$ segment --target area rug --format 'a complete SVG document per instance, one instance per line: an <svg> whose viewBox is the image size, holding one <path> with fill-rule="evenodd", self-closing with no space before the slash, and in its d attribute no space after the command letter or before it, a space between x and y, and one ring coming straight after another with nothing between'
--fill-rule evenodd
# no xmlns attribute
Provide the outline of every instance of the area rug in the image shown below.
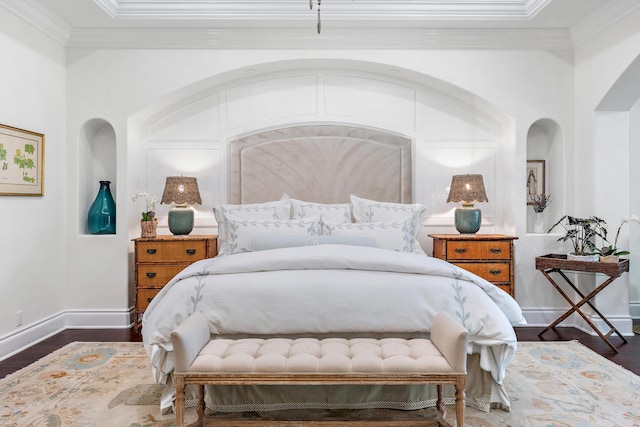
<svg viewBox="0 0 640 427"><path fill-rule="evenodd" d="M159 404L162 387L153 383L148 360L141 343L72 343L25 368L0 380L0 426L70 426L159 427L175 425L173 414L160 415ZM640 377L609 361L576 342L520 342L516 357L508 369L506 385L512 404L512 412L497 410L485 413L467 407L466 425L470 427L510 427L529 426L552 427L627 427L640 426ZM370 411L352 412L350 416L364 418L380 414ZM195 416L192 409L187 409L187 421L193 421ZM403 411L387 411L401 418L408 414ZM453 424L454 412L451 407L446 418ZM241 415L257 417L268 415L252 413Z"/></svg>

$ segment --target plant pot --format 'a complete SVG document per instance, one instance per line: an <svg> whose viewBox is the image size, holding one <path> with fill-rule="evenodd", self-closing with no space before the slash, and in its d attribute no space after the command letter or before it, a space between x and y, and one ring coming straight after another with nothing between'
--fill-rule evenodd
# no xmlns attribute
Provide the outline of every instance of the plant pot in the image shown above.
<svg viewBox="0 0 640 427"><path fill-rule="evenodd" d="M609 255L607 256L599 256L599 260L600 262L611 263L618 263L619 261L619 256L615 255Z"/></svg>
<svg viewBox="0 0 640 427"><path fill-rule="evenodd" d="M156 218L155 218L151 221L142 221L140 222L141 228L141 237L144 238L153 238L157 236L157 228L158 222Z"/></svg>
<svg viewBox="0 0 640 427"><path fill-rule="evenodd" d="M599 260L599 256L598 254L588 255L578 255L571 253L570 252L567 256L567 260L579 261L590 262L598 262Z"/></svg>
<svg viewBox="0 0 640 427"><path fill-rule="evenodd" d="M543 234L546 232L545 227L545 220L544 213L542 212L535 212L535 218L533 228L533 232L537 234Z"/></svg>

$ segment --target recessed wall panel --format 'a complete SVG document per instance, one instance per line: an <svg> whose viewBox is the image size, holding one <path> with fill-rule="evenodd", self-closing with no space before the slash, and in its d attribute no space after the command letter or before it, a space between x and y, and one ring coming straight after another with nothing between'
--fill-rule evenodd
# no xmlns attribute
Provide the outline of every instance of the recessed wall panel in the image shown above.
<svg viewBox="0 0 640 427"><path fill-rule="evenodd" d="M399 127L413 130L416 126L416 92L413 88L386 81L368 78L334 75L326 75L325 80L325 113L332 115L338 115L354 117L386 123Z"/></svg>
<svg viewBox="0 0 640 427"><path fill-rule="evenodd" d="M317 85L317 75L308 76L292 76L268 79L233 87L227 90L227 125L229 129L236 129L248 125L275 119L317 114L318 108Z"/></svg>
<svg viewBox="0 0 640 427"><path fill-rule="evenodd" d="M459 108L441 100L433 99L429 99L430 105L423 105L420 111L420 123L424 130L425 138L428 140L438 141L451 140L492 140L496 137L494 128L482 119L480 114L472 112Z"/></svg>
<svg viewBox="0 0 640 427"><path fill-rule="evenodd" d="M217 93L212 95L185 103L183 107L173 111L151 123L148 128L147 140L151 142L174 141L196 141L213 140L218 139L220 126L219 117L219 96Z"/></svg>

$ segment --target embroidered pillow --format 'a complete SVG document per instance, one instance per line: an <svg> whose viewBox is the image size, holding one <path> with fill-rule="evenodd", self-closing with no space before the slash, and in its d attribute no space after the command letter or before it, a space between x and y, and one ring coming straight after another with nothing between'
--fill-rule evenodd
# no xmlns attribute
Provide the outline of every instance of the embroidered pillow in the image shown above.
<svg viewBox="0 0 640 427"><path fill-rule="evenodd" d="M350 196L353 207L353 215L356 223L364 223L403 219L410 215L413 219L412 225L414 234L413 239L414 252L424 253L418 241L418 236L422 228L422 218L426 208L421 204L410 204L382 202L366 199L352 195Z"/></svg>
<svg viewBox="0 0 640 427"><path fill-rule="evenodd" d="M225 215L230 214L237 218L275 220L289 220L291 213L291 204L288 196L284 195L279 201L251 204L242 204L234 205L226 204L217 206L213 208L214 213L218 226L218 232L219 254L224 254L224 249L227 238L227 228Z"/></svg>
<svg viewBox="0 0 640 427"><path fill-rule="evenodd" d="M408 216L402 219L374 222L350 223L341 223L333 222L323 217L322 222L322 232L324 236L359 237L374 237L376 242L376 247L395 251L425 254L420 245L415 245L414 216Z"/></svg>
<svg viewBox="0 0 640 427"><path fill-rule="evenodd" d="M351 203L337 204L325 204L305 201L294 199L290 199L291 203L292 213L291 218L296 219L312 217L323 215L333 221L338 222L352 222L352 207Z"/></svg>
<svg viewBox="0 0 640 427"><path fill-rule="evenodd" d="M270 236L292 237L295 236L316 237L320 235L321 229L320 217L292 220L271 220L240 218L225 213L225 241L220 251L219 255L226 255L241 252L249 252L255 250L255 242Z"/></svg>
<svg viewBox="0 0 640 427"><path fill-rule="evenodd" d="M357 246L363 246L376 247L376 239L372 236L329 236L322 235L318 236L267 236L255 238L253 242L253 251L291 247L311 246L327 244L337 244Z"/></svg>

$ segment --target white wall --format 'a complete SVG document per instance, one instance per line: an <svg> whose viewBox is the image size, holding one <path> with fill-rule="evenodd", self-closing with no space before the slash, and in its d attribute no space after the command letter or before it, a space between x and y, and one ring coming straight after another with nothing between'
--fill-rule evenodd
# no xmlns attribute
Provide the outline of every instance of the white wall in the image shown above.
<svg viewBox="0 0 640 427"><path fill-rule="evenodd" d="M608 221L610 232L614 235L622 217L628 217L633 213L640 215L638 210L639 197L634 185L636 181L632 172L640 167L637 126L633 118L632 106L640 97L639 85L640 71L636 65L631 76L626 73L627 68L638 61L640 53L640 12L635 12L619 22L608 31L590 40L577 48L575 53L576 97L576 133L574 153L575 183L576 200L574 214L579 215L596 215ZM631 308L635 317L640 316L640 271L636 268L640 261L637 242L640 237L640 227L633 223L622 230L619 246L632 249L630 271L619 279L598 297L598 304L604 305L613 318L623 319L630 315L626 303L631 292Z"/></svg>
<svg viewBox="0 0 640 427"><path fill-rule="evenodd" d="M66 306L66 289L64 241L67 223L65 205L67 190L64 177L66 166L66 116L65 49L8 13L0 13L0 50L3 56L0 67L0 123L6 125L45 134L44 197L0 196L0 316L0 339L3 343L3 354L15 351L14 345L21 346L14 338L37 323L56 317ZM16 328L16 313L23 310L24 324ZM39 335L51 332L48 328L41 328Z"/></svg>

